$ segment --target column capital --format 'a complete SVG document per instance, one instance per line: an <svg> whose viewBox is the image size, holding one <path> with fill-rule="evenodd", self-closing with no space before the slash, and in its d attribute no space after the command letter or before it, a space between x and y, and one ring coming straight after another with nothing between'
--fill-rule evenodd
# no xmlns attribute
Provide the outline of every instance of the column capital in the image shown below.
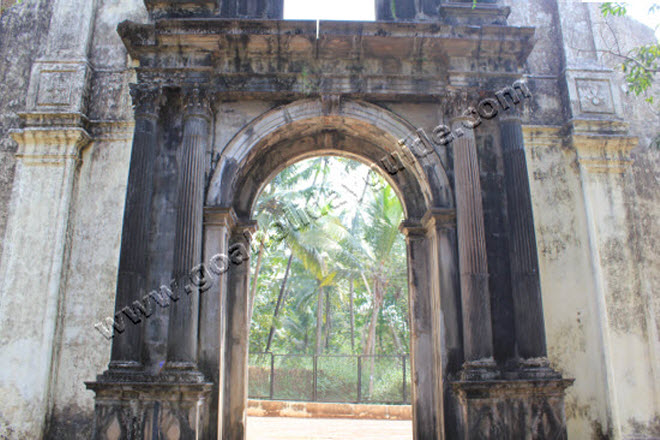
<svg viewBox="0 0 660 440"><path fill-rule="evenodd" d="M238 220L232 229L232 233L233 233L245 236L250 236L255 233L258 229L258 222L254 220Z"/></svg>
<svg viewBox="0 0 660 440"><path fill-rule="evenodd" d="M207 85L201 85L197 83L191 86L187 86L182 89L182 93L184 106L184 118L195 117L201 118L211 121L211 112L209 92Z"/></svg>
<svg viewBox="0 0 660 440"><path fill-rule="evenodd" d="M498 115L499 120L500 124L505 123L519 123L522 127L522 120L520 114L518 110L514 108L509 108L511 109L501 111Z"/></svg>
<svg viewBox="0 0 660 440"><path fill-rule="evenodd" d="M237 216L233 208L219 207L204 207L204 226L221 227L225 227L231 230L237 224L238 220Z"/></svg>
<svg viewBox="0 0 660 440"><path fill-rule="evenodd" d="M166 102L160 86L149 84L130 84L130 96L131 94L134 113L136 118L141 117L157 118L161 107Z"/></svg>
<svg viewBox="0 0 660 440"><path fill-rule="evenodd" d="M399 229L405 236L407 240L420 240L425 238L427 234L427 229L423 223L423 222L417 219L409 219L404 221L400 224Z"/></svg>
<svg viewBox="0 0 660 440"><path fill-rule="evenodd" d="M16 157L22 160L24 163L36 165L51 164L60 164L64 163L68 160L79 160L81 150L91 142L91 137L87 131L81 128L66 128L56 129L34 128L26 128L11 132L11 136L19 145Z"/></svg>
<svg viewBox="0 0 660 440"><path fill-rule="evenodd" d="M449 229L456 229L456 210L452 208L432 208L422 217L422 223L427 230L431 230L432 228Z"/></svg>
<svg viewBox="0 0 660 440"><path fill-rule="evenodd" d="M461 115L470 105L470 97L468 93L464 90L456 90L458 91L450 92L449 94L445 99L445 115L450 121L454 119L457 115Z"/></svg>
<svg viewBox="0 0 660 440"><path fill-rule="evenodd" d="M638 138L630 136L610 136L584 135L572 134L571 139L572 145L576 151L578 162L583 169L592 174L604 173L607 174L623 174L630 169L633 162L630 152L637 146L639 142Z"/></svg>

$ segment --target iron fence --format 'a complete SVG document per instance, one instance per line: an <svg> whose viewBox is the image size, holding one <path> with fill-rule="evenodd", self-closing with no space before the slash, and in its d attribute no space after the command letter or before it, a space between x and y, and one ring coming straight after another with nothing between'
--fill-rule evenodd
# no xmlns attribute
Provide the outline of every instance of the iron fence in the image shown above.
<svg viewBox="0 0 660 440"><path fill-rule="evenodd" d="M310 355L264 353L249 353L249 398L267 400L281 400L344 403L410 404L410 355Z"/></svg>

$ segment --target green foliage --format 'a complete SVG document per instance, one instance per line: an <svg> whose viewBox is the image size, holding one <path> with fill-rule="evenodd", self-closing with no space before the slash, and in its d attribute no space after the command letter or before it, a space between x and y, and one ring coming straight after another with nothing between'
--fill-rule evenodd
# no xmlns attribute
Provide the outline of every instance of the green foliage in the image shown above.
<svg viewBox="0 0 660 440"><path fill-rule="evenodd" d="M10 1L4 0L0 0L0 15L6 11L4 10L6 10L15 5L23 2L23 0L8 0Z"/></svg>
<svg viewBox="0 0 660 440"><path fill-rule="evenodd" d="M613 2L606 2L601 4L600 8L602 16L607 17L608 15L617 16L625 16L627 12L625 3Z"/></svg>
<svg viewBox="0 0 660 440"><path fill-rule="evenodd" d="M637 96L646 93L649 88L653 85L653 80L655 76L660 70L660 44L656 43L634 48L631 52L628 59L625 59L622 65L623 72L626 73L626 80L628 84L629 90ZM646 97L646 101L650 103L654 103L654 97L651 95Z"/></svg>
<svg viewBox="0 0 660 440"><path fill-rule="evenodd" d="M649 93L654 81L655 76L660 72L660 44L655 43L637 47L626 53L622 53L617 51L607 51L623 60L620 67L626 75L625 79L628 86L628 93L632 93L636 96L645 95L645 100L650 103L654 103L654 96ZM627 15L626 3L614 2L606 2L601 4L600 10L603 17L611 16L616 17L622 17ZM660 4L653 4L649 10L651 14L660 9Z"/></svg>
<svg viewBox="0 0 660 440"><path fill-rule="evenodd" d="M271 347L273 353L311 355L315 350L318 289L322 287L329 296L330 310L324 310L323 327L329 326L323 345L323 354L358 354L362 352L374 302L362 279L362 273L368 279L378 276L385 278L381 311L376 329L377 350L378 354L400 354L398 350L408 351L407 265L404 240L398 229L403 217L402 207L392 188L380 177L355 160L332 157L320 157L302 161L285 169L265 187L255 205L254 216L261 226L256 240L266 240L262 265L258 276L250 338L250 353L258 353L265 349L271 323L275 323L275 332ZM290 254L294 256L279 315L275 320L274 311ZM353 280L354 299L353 303L355 350L351 346L349 280ZM251 262L254 273L257 258L252 257ZM281 240L271 239L276 234Z"/></svg>

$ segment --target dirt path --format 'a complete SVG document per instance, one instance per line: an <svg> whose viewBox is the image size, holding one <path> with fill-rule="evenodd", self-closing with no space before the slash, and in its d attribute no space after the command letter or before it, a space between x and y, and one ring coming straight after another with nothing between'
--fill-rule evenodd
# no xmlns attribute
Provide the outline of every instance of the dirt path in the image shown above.
<svg viewBox="0 0 660 440"><path fill-rule="evenodd" d="M412 440L412 425L410 421L369 420L349 419L324 419L288 418L248 417L247 434L247 440L344 440L348 439L355 440Z"/></svg>

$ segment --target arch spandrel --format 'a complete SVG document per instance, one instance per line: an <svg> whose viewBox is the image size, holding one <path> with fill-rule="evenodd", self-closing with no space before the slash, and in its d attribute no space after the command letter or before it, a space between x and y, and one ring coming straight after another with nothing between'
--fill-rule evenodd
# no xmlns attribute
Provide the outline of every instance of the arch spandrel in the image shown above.
<svg viewBox="0 0 660 440"><path fill-rule="evenodd" d="M408 150L404 151L397 142L402 139L412 139L415 135L415 127L399 116L385 109L363 101L347 100L330 109L322 100L303 100L271 110L258 117L237 134L222 151L220 160L211 179L206 200L207 206L233 206L240 216L249 217L254 202L262 187L280 171L287 166L304 158L321 155L339 155L353 158L368 165L377 164L379 172L392 184L402 201L408 218L420 218L432 207L453 207L453 196L445 170L435 152L420 158ZM381 160L396 152L404 159L404 169L393 174L384 170Z"/></svg>

